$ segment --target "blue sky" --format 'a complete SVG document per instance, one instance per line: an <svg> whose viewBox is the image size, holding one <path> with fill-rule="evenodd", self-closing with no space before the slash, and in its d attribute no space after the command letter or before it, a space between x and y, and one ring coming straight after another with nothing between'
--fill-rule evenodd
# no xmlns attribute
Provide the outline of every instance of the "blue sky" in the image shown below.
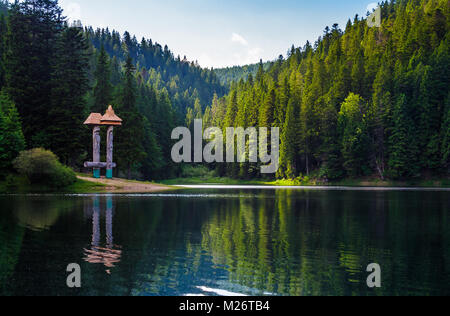
<svg viewBox="0 0 450 316"><path fill-rule="evenodd" d="M260 58L264 60L273 60L281 54L285 55L291 45L302 46L308 40L315 41L327 25L338 23L343 29L349 17L353 18L355 14L364 15L369 7L374 5L374 0L345 0L341 1L331 0L278 0L274 1L254 0L130 0L60 0L60 4L69 18L80 19L84 25L90 25L94 27L107 27L123 32L127 30L140 40L144 36L163 45L167 44L175 55L187 56L188 60L196 60L204 67L218 67L248 64L258 62Z"/></svg>

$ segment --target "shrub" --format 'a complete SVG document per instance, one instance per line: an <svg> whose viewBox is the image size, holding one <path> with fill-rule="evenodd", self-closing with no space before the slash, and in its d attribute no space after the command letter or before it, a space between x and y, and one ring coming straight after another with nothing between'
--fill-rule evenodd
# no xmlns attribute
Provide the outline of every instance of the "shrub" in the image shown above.
<svg viewBox="0 0 450 316"><path fill-rule="evenodd" d="M72 184L77 180L73 170L61 164L55 154L50 151L39 148L25 151L22 151L14 161L14 166L19 173L27 177L32 184L40 184L52 187L59 188L65 187Z"/></svg>

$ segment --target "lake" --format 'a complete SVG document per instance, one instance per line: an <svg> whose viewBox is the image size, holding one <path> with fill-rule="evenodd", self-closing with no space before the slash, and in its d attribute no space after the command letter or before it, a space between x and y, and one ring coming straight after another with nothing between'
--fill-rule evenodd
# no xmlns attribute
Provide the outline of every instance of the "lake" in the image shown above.
<svg viewBox="0 0 450 316"><path fill-rule="evenodd" d="M328 189L262 189L255 187L225 189L217 187L211 189L201 188L185 189L162 194L96 195L34 195L0 196L0 295L288 295L450 295L450 190L357 190L340 188ZM67 266L72 262L81 265L81 289L70 289L66 286ZM366 282L369 273L365 271L370 263L378 263L382 270L382 288L369 289Z"/></svg>

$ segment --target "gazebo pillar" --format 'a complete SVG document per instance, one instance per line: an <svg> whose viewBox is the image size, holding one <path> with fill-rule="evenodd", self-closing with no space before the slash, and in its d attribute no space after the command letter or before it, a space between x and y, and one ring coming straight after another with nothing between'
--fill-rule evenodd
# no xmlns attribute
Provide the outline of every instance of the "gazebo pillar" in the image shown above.
<svg viewBox="0 0 450 316"><path fill-rule="evenodd" d="M94 126L93 131L93 162L95 163L99 163L100 161L101 138L100 131L100 126ZM93 168L93 174L94 178L100 178L101 174L100 169L98 168Z"/></svg>
<svg viewBox="0 0 450 316"><path fill-rule="evenodd" d="M113 126L109 126L107 132L107 159L106 174L106 178L111 179L112 179L113 175L113 132L114 128Z"/></svg>

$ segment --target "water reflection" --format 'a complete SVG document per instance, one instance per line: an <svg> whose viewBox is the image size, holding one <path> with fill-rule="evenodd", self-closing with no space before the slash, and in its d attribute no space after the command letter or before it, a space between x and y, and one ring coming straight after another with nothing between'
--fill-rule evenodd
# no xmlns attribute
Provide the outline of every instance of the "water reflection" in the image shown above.
<svg viewBox="0 0 450 316"><path fill-rule="evenodd" d="M103 246L101 242L101 230L100 226L101 218L101 203L99 196L93 196L85 206L85 214L91 213L92 219L92 241L89 249L84 248L84 256L83 260L89 263L96 264L102 264L107 268L106 273L111 274L111 268L113 268L121 261L122 251L120 246L114 245L113 238L113 221L114 213L113 200L112 196L105 196L105 203L106 207L105 212L106 236L106 244Z"/></svg>
<svg viewBox="0 0 450 316"><path fill-rule="evenodd" d="M246 295L450 295L450 200L446 192L274 190L199 190L195 191L178 191L174 194L92 196L0 197L0 293L27 295ZM83 286L78 293L67 289L65 269L68 263L81 263ZM382 289L369 289L366 284L366 266L374 261L382 266Z"/></svg>

